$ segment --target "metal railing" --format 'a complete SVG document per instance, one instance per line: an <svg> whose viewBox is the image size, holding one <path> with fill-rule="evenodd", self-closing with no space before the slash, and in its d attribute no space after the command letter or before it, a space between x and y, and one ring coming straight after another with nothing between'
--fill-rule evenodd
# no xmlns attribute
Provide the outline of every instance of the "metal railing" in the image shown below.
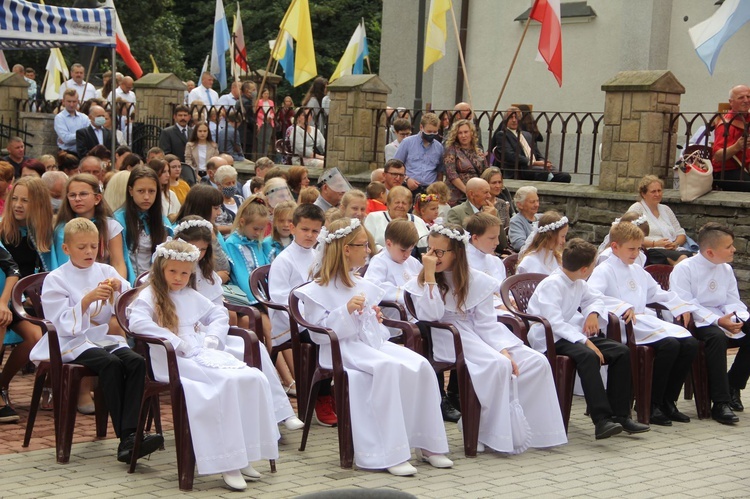
<svg viewBox="0 0 750 499"><path fill-rule="evenodd" d="M27 140L35 135L29 132L26 126L20 127L18 122L14 122L0 115L0 143L2 150L7 147L8 140L12 137L20 137L23 141L26 147L30 148L34 146Z"/></svg>
<svg viewBox="0 0 750 499"><path fill-rule="evenodd" d="M535 141L529 145L533 148L538 147L538 155L552 162L556 171L571 173L574 182L581 184L593 184L598 181L600 159L597 153L600 136L603 130L603 113L579 112L543 112L532 113L525 129L521 124L518 128L530 132ZM471 117L479 134L479 145L487 155L487 165L494 164L517 174L525 169L519 158L517 141L512 145L506 142L506 134L497 132L506 128L503 113L498 112L493 115L491 111L475 111ZM437 114L440 121L439 135L444 138L453 123L463 117L459 111L449 110L412 110L398 109L388 116L386 109L378 111L375 127L375 138L372 156L374 161L378 152L395 139L392 127L393 122L398 118L410 119L413 133L418 133L420 120L427 111ZM379 143L380 134L385 130L386 144ZM514 160L509 160L505 157L513 156Z"/></svg>

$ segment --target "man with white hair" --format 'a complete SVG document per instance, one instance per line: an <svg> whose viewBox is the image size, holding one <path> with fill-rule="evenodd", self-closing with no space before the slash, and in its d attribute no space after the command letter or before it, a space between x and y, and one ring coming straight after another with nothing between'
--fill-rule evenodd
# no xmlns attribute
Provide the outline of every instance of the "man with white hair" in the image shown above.
<svg viewBox="0 0 750 499"><path fill-rule="evenodd" d="M494 205L494 200L490 190L490 186L488 182L480 178L475 177L468 180L466 184L466 192L467 200L464 202L455 206L449 210L447 218L448 223L460 225L465 227L469 218L476 213L485 213L497 217L497 210ZM499 246L501 250L507 249L508 245L504 229L501 230L499 237Z"/></svg>
<svg viewBox="0 0 750 499"><path fill-rule="evenodd" d="M79 63L74 63L70 68L71 79L60 85L60 98L62 101L66 89L75 89L78 94L79 100L82 103L88 100L96 97L96 90L94 86L84 80L85 70L84 66Z"/></svg>
<svg viewBox="0 0 750 499"><path fill-rule="evenodd" d="M206 106L210 107L218 105L219 96L218 96L217 92L212 89L213 84L215 80L212 74L208 72L206 72L201 75L201 84L193 89L188 96L188 105L191 105L194 101L199 100Z"/></svg>
<svg viewBox="0 0 750 499"><path fill-rule="evenodd" d="M746 171L750 166L750 146L747 142L748 138L745 132L745 126L746 120L750 119L750 87L743 85L737 85L731 89L729 96L730 112L723 116L722 120L715 128L712 160L715 179L720 181L721 187L725 190L750 192L750 174Z"/></svg>
<svg viewBox="0 0 750 499"><path fill-rule="evenodd" d="M62 204L62 196L66 182L67 182L68 178L66 174L60 171L47 171L42 175L41 179L47 186L50 193L50 198L53 211L56 214Z"/></svg>

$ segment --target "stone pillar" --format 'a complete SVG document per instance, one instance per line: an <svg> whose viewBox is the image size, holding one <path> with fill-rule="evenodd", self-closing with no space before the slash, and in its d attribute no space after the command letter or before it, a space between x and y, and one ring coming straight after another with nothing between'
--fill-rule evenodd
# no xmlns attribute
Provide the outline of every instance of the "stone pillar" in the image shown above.
<svg viewBox="0 0 750 499"><path fill-rule="evenodd" d="M18 105L19 101L28 99L28 84L22 76L12 72L0 74L0 118L6 125L10 120L16 127L18 123Z"/></svg>
<svg viewBox="0 0 750 499"><path fill-rule="evenodd" d="M137 98L137 115L139 120L150 118L157 118L171 125L174 105L184 104L184 97L187 87L176 75L169 73L147 74L135 81L134 88Z"/></svg>
<svg viewBox="0 0 750 499"><path fill-rule="evenodd" d="M667 187L671 186L672 178L667 167L674 164L677 126L670 127L669 112L679 113L680 96L686 90L669 70L654 71L623 71L602 85L602 90L606 92L601 166L599 185L600 189L613 191L632 192L638 181L647 174L654 174L665 180ZM668 136L671 135L671 148L667 150Z"/></svg>
<svg viewBox="0 0 750 499"><path fill-rule="evenodd" d="M385 129L377 126L378 110L385 110L387 97L391 90L377 75L349 75L340 78L328 85L329 96L331 100L327 132L326 168L337 167L343 174L353 174L365 172L381 167L384 163ZM377 134L377 150L374 152L376 132ZM383 124L385 119L383 114Z"/></svg>
<svg viewBox="0 0 750 499"><path fill-rule="evenodd" d="M26 141L30 147L27 150L27 155L38 157L44 154L50 154L55 155L58 149L57 142L57 136L54 127L54 121L55 115L50 113L20 112L19 117L22 124L30 135L26 137Z"/></svg>

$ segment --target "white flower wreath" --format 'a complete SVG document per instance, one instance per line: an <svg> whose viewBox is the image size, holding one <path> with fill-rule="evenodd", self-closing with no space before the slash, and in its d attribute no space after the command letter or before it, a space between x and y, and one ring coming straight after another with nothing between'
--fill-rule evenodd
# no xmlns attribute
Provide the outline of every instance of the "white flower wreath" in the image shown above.
<svg viewBox="0 0 750 499"><path fill-rule="evenodd" d="M568 219L565 215L561 219L555 222L539 227L537 230L538 233L543 233L551 231L555 231L560 229L568 224Z"/></svg>
<svg viewBox="0 0 750 499"><path fill-rule="evenodd" d="M631 223L636 226L639 226L647 222L647 218L645 215L641 215L639 218L630 222ZM621 218L616 218L612 225L613 227L621 222Z"/></svg>
<svg viewBox="0 0 750 499"><path fill-rule="evenodd" d="M462 233L459 231L454 229L450 229L440 224L436 223L431 226L430 231L431 234L437 234L445 236L451 239L455 240L468 244L470 240L469 234L466 232Z"/></svg>
<svg viewBox="0 0 750 499"><path fill-rule="evenodd" d="M168 243L163 243L158 245L154 253L154 259L160 257L171 260L193 262L197 262L200 257L200 250L194 246L190 245L193 249L186 252L177 251L164 247Z"/></svg>
<svg viewBox="0 0 750 499"><path fill-rule="evenodd" d="M319 243L324 244L329 244L335 240L343 238L350 234L361 225L360 220L356 218L352 218L349 226L339 229L331 233L324 227L321 231L317 239Z"/></svg>
<svg viewBox="0 0 750 499"><path fill-rule="evenodd" d="M180 223L175 227L174 232L175 236L179 233L188 229L192 227L204 227L208 229L213 232L214 228L213 224L207 220L203 219L198 220L187 220Z"/></svg>

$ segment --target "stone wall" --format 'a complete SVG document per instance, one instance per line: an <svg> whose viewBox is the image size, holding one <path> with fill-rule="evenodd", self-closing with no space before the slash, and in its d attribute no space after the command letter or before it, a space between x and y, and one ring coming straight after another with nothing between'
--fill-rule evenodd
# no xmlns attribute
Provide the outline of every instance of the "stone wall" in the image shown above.
<svg viewBox="0 0 750 499"><path fill-rule="evenodd" d="M36 157L46 154L56 154L58 149L57 142L57 136L54 127L54 121L55 115L50 113L20 112L19 115L20 122L26 127L28 132L34 136L28 136L27 141L31 147L26 154Z"/></svg>
<svg viewBox="0 0 750 499"><path fill-rule="evenodd" d="M637 199L634 193L602 191L593 186L551 184L536 182L523 182L506 180L505 184L512 193L522 185L532 184L537 187L540 199L540 212L553 209L563 213L570 219L570 230L567 238L579 237L596 244L600 244L608 232L612 221L623 214ZM750 210L750 195L733 192L712 192L690 203L681 203L678 191L669 189L664 192L663 203L672 209L689 236L695 239L699 228L707 222L716 222L725 224L732 228L735 234L735 246L737 250L733 264L743 300L750 303Z"/></svg>

